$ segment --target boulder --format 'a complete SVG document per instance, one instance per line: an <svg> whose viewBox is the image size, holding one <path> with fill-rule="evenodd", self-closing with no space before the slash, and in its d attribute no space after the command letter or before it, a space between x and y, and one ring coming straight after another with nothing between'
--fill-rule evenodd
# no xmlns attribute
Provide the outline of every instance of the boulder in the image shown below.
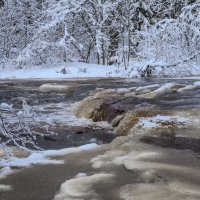
<svg viewBox="0 0 200 200"><path fill-rule="evenodd" d="M129 131L138 123L140 118L143 117L151 117L155 116L159 114L166 114L166 112L158 109L158 108L151 106L148 107L140 108L132 110L126 113L124 117L119 123L118 127L116 129L116 133L119 135L128 135Z"/></svg>
<svg viewBox="0 0 200 200"><path fill-rule="evenodd" d="M98 89L90 93L90 96L77 103L74 104L73 109L74 112L77 117L91 118L94 121L103 121L106 115L107 116L108 115L107 111L103 110L102 107L104 104L113 102L122 97L122 95L118 93L117 92L116 90L112 89L104 90L106 89Z"/></svg>

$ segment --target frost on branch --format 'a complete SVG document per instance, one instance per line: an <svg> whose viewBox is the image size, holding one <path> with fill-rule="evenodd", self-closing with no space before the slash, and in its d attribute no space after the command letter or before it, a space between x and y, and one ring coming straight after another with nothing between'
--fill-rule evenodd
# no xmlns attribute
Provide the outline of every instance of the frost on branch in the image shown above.
<svg viewBox="0 0 200 200"><path fill-rule="evenodd" d="M32 128L29 128L33 125L37 125L37 123L34 119L34 113L31 108L26 102L24 98L20 100L22 100L22 110L14 110L11 105L5 104L7 103L2 103L0 106L0 148L4 151L6 156L13 156L12 152L11 147L15 146L20 149L26 151L37 150L41 149L35 144L36 136L36 132L30 129Z"/></svg>

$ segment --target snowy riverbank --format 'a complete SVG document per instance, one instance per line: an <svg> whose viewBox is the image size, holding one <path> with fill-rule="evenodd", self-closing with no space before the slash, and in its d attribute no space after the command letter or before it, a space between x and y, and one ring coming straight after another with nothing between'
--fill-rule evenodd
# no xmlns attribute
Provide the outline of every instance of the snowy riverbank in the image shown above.
<svg viewBox="0 0 200 200"><path fill-rule="evenodd" d="M3 69L0 70L0 79L59 79L80 78L136 78L140 78L140 71L149 63L145 62L131 62L127 69L122 66L112 65L114 66L107 66L77 62L72 63L64 63L47 65L37 66L22 69L18 69L13 65L7 66ZM153 73L155 77L162 78L162 76L170 78L171 76L173 79L176 74L176 78L199 79L199 76L193 76L196 72L196 68L194 69L190 68L190 73L186 70L182 72L176 71L176 69L171 70L167 69L162 72L161 73L161 69L157 68Z"/></svg>

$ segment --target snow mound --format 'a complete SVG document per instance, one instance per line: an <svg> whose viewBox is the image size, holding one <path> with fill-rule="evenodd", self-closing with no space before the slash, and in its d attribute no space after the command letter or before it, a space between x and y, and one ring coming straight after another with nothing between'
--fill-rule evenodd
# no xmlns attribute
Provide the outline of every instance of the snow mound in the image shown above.
<svg viewBox="0 0 200 200"><path fill-rule="evenodd" d="M84 199L91 200L98 199L98 194L93 190L92 186L100 182L106 182L113 177L114 177L113 174L108 174L102 173L100 174L95 174L91 176L87 176L75 178L76 179L71 179L62 184L59 193L55 196L54 200L65 200L63 199L70 200L77 200Z"/></svg>

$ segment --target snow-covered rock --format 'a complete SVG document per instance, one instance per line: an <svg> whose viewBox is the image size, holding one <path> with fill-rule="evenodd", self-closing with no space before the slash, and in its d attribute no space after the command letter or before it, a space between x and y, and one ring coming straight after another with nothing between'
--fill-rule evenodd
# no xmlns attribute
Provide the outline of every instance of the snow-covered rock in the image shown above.
<svg viewBox="0 0 200 200"><path fill-rule="evenodd" d="M152 85L142 86L138 87L135 91L138 93L142 93L140 94L144 93L147 93L147 91L151 92L152 91L159 88L161 86L158 84L154 84Z"/></svg>
<svg viewBox="0 0 200 200"><path fill-rule="evenodd" d="M200 89L200 85L196 84L197 85L189 85L184 87L177 90L177 92L181 93L187 91L193 90Z"/></svg>
<svg viewBox="0 0 200 200"><path fill-rule="evenodd" d="M10 110L12 109L13 105L11 103L10 105L6 103L1 103L0 106L1 109Z"/></svg>
<svg viewBox="0 0 200 200"><path fill-rule="evenodd" d="M132 110L126 113L119 123L119 124L116 129L116 133L119 135L127 135L132 128L133 127L139 122L141 117L153 117L159 115L157 114L165 113L165 112L160 110L153 106L149 106L141 109L142 108Z"/></svg>
<svg viewBox="0 0 200 200"><path fill-rule="evenodd" d="M127 88L119 88L118 90L117 88L117 93L120 94L125 94L130 92L131 91Z"/></svg>
<svg viewBox="0 0 200 200"><path fill-rule="evenodd" d="M173 92L173 88L175 88L177 84L175 83L167 83L161 86L161 87L156 90L149 93L144 94L140 95L141 97L150 98L154 98L165 95L166 94L168 94Z"/></svg>
<svg viewBox="0 0 200 200"><path fill-rule="evenodd" d="M66 94L70 94L74 93L75 89L73 86L66 85L50 84L43 84L45 85L41 85L39 88L39 91L44 92L50 93L51 92L62 93Z"/></svg>

